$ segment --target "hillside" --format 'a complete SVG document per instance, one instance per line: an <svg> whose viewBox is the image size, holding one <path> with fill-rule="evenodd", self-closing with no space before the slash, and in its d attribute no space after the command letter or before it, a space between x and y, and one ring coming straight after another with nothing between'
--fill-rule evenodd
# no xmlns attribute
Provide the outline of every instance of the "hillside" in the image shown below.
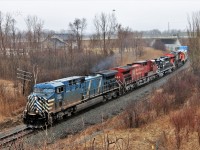
<svg viewBox="0 0 200 150"><path fill-rule="evenodd" d="M1 130L8 127L14 126L21 123L21 117L23 109L25 105L26 99L20 94L19 89L15 87L14 82L6 80L0 80L0 130Z"/></svg>
<svg viewBox="0 0 200 150"><path fill-rule="evenodd" d="M75 135L70 135L66 138L62 139L57 143L49 146L58 149L78 149L82 150L89 149L128 149L132 150L169 149L199 149L199 140L200 132L199 127L200 119L199 98L200 98L198 85L193 83L199 81L198 77L192 75L189 70L181 73L182 75L169 80L169 82L161 88L155 91L149 96L144 99L140 102L135 103L127 108L124 112L119 115L100 124L92 126L80 133Z"/></svg>
<svg viewBox="0 0 200 150"><path fill-rule="evenodd" d="M119 128L113 129L112 130L108 129L101 130L101 132L93 127L90 128L80 134L74 136L68 137L70 138L60 140L58 143L49 147L54 147L57 149L69 149L67 148L74 149L93 149L91 148L100 149L114 149L118 149L119 147L124 150L124 149L137 150L145 150L156 149L156 147L160 149L177 149L176 142L175 131L173 126L170 121L170 115L165 115L155 119L155 120L138 128L123 129ZM185 149L190 150L199 149L198 136L196 132L190 133L188 139L185 138L185 134L181 134L182 141L181 142L181 149ZM116 123L115 119L111 120L104 124L104 125L109 124L110 125ZM170 113L175 113L174 111Z"/></svg>

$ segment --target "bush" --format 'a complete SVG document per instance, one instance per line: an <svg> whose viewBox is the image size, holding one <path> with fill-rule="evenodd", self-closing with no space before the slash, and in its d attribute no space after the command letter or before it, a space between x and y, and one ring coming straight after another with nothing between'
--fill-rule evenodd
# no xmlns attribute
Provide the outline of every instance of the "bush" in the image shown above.
<svg viewBox="0 0 200 150"><path fill-rule="evenodd" d="M194 76L193 76L188 72L181 72L180 74L169 80L165 86L163 86L163 93L168 93L170 95L174 95L174 100L175 106L179 106L183 104L191 95L192 91L196 81ZM181 77L180 75L181 73Z"/></svg>
<svg viewBox="0 0 200 150"><path fill-rule="evenodd" d="M7 88L6 88L5 84L0 83L0 117L7 117L14 116L20 114L22 110L23 109L20 109L24 107L26 102L26 98L20 94L21 93L17 92L17 90L13 89L15 90L11 90Z"/></svg>
<svg viewBox="0 0 200 150"><path fill-rule="evenodd" d="M151 103L152 109L156 111L156 115L159 116L160 113L161 115L162 111L165 115L166 114L169 112L170 105L169 96L166 94L161 93L163 92L154 92L153 98L151 99Z"/></svg>
<svg viewBox="0 0 200 150"><path fill-rule="evenodd" d="M142 100L144 101L140 101L134 102L130 104L126 107L125 112L122 118L123 122L124 122L125 128L137 128L146 123L150 121L152 117L150 111L150 103L146 100Z"/></svg>
<svg viewBox="0 0 200 150"><path fill-rule="evenodd" d="M175 135L177 148L180 149L181 143L181 142L183 139L184 136L187 141L188 141L189 137L189 133L195 131L195 127L197 126L197 133L199 130L199 123L198 125L196 119L195 115L197 111L195 108L191 107L185 107L187 108L183 108L181 111L174 113L173 112L170 116L170 121L175 128ZM183 132L183 136L181 136L181 131Z"/></svg>

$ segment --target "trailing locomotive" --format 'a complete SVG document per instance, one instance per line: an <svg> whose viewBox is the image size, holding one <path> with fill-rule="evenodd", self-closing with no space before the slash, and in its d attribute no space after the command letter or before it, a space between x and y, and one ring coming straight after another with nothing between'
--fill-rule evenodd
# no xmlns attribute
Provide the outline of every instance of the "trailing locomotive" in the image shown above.
<svg viewBox="0 0 200 150"><path fill-rule="evenodd" d="M87 76L76 76L64 78L48 82L36 84L33 89L33 91L28 97L27 103L25 109L23 113L23 119L24 123L31 127L38 128L48 125L52 124L54 121L63 119L64 116L70 116L81 108L80 106L89 107L94 104L97 103L115 98L123 94L151 81L161 77L166 74L171 72L182 65L187 61L187 51L180 50L165 55L165 56L152 60L139 61L125 66L121 66L98 72L93 75Z"/></svg>

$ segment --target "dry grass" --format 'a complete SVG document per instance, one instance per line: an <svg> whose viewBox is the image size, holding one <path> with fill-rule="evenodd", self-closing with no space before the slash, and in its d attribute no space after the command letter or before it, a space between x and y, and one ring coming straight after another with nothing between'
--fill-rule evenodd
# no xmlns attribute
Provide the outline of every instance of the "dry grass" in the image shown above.
<svg viewBox="0 0 200 150"><path fill-rule="evenodd" d="M113 129L107 128L113 124L117 124L119 120L118 116L101 124L90 127L84 131L78 134L74 135L69 135L67 138L56 141L56 143L48 145L44 140L43 146L33 147L24 144L22 149L36 149L34 148L49 150L53 149L72 150L153 150L157 149L164 150L171 150L177 149L176 143L176 139L174 127L170 120L170 115L164 115L157 118L153 121L149 123L138 128L123 129L115 128ZM189 133L189 138L185 138L185 132L181 130L180 135L182 139L180 149L195 150L199 149L198 136L197 132L193 132ZM179 113L181 110L170 112L173 113Z"/></svg>
<svg viewBox="0 0 200 150"><path fill-rule="evenodd" d="M180 103L178 106L175 102L177 98L176 93L172 92L169 89L167 94L166 89L160 89L155 92L149 101L151 103L152 101L154 105L150 104L151 108L148 111L148 115L146 122L141 124L136 128L129 128L126 124L130 124L123 120L127 117L127 111L122 113L119 115L102 123L88 128L84 131L78 134L69 136L65 139L60 140L60 141L52 146L58 149L69 149L92 150L94 149L111 150L119 149L124 150L124 149L131 150L142 150L159 149L163 150L170 149L200 149L199 143L200 141L200 130L199 126L200 120L200 104L199 100L200 96L199 92L199 88L191 85L194 84L195 78L189 76L188 80L184 79L184 82L189 82L187 85L193 89L188 92L192 94L189 98L185 97L184 103ZM166 104L169 108L168 111L163 111L166 106L163 102L161 103L165 105L157 105L159 99L163 99L162 95L164 91L164 95L169 94L170 101L167 97L163 98L170 102ZM176 83L181 82L182 84L184 78L189 74L182 73L183 77L178 78ZM137 111L139 118L143 121L145 117L144 113ZM159 108L157 114L155 109L159 106ZM132 107L132 112L134 111L134 107ZM138 110L141 110L140 106ZM131 109L127 110L130 111Z"/></svg>
<svg viewBox="0 0 200 150"><path fill-rule="evenodd" d="M125 65L129 63L133 63L135 61L139 60L143 60L154 59L164 55L164 54L168 52L166 51L156 50L152 48L146 47L145 47L141 56L137 56L137 58L133 52L124 52L123 55L123 61L121 65Z"/></svg>
<svg viewBox="0 0 200 150"><path fill-rule="evenodd" d="M144 60L152 59L157 58L164 55L164 54L169 52L170 51L166 51L156 50L152 48L148 47L144 48L144 55L139 58L139 59Z"/></svg>
<svg viewBox="0 0 200 150"><path fill-rule="evenodd" d="M198 85L197 83L196 86L191 86L192 83L188 84L193 89L190 90L191 96L183 101L185 103L178 103L178 106L175 102L176 97L173 89L169 88L169 84L165 90L165 88L156 90L150 97L146 98L146 101L141 101L138 105L127 107L126 111L112 118L105 121L102 115L102 123L90 127L80 133L73 135L67 135L67 137L57 141L53 144L48 145L47 142L44 142L43 146L37 148L44 149L59 149L82 150L95 150L93 149L102 150L148 150L159 149L163 150L180 149L188 149L186 150L200 149L199 142L200 144L200 130L199 126L200 122L200 103L199 101L200 97ZM133 115L139 117L140 122L137 127L135 126L129 126L130 122L125 121L128 115L127 112L132 112ZM160 99L167 99L169 108L168 111L163 111L166 106L162 101L161 105L157 105ZM178 82L183 82L183 78L184 78L188 75L182 72L183 76L175 80ZM189 80L184 79L184 82L194 82L193 77L189 75ZM169 99L161 97L164 92L165 95L168 94ZM136 121L133 119L129 119L129 121ZM155 108L158 108L157 113ZM143 106L141 102L143 102Z"/></svg>
<svg viewBox="0 0 200 150"><path fill-rule="evenodd" d="M120 129L114 128L115 129L110 129L105 126L103 130L96 130L100 125L90 127L81 133L80 134L68 136L68 138L60 140L53 145L45 146L45 148L50 150L52 147L56 149L65 149L76 150L74 149L83 150L91 150L95 149L104 150L119 150L117 149L124 150L153 150L157 148L162 150L163 149L177 149L176 144L176 138L174 128L175 127L171 124L169 115L166 115L159 117L154 121L145 125L144 125L139 128L124 129ZM185 133L181 132L182 141L180 149L186 149L188 150L199 149L198 138L197 132L189 133L189 139L185 139ZM115 119L111 119L106 123L104 125L108 123L112 127L112 124L116 124L118 119L118 115ZM171 113L178 113L176 111Z"/></svg>
<svg viewBox="0 0 200 150"><path fill-rule="evenodd" d="M4 80L0 80L0 122L4 121L5 119L9 117L13 117L18 115L21 114L22 111L26 101L24 96L20 95L22 94L18 92L18 89L14 88L14 86L13 82Z"/></svg>

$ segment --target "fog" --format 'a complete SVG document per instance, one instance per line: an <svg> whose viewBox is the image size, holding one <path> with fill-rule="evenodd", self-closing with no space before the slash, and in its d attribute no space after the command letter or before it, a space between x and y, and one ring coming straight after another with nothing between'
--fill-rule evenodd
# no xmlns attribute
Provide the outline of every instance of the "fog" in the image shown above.
<svg viewBox="0 0 200 150"><path fill-rule="evenodd" d="M118 21L120 23L124 26L128 26L134 30L148 30L152 29L167 30L169 25L169 29L179 29L183 30L186 29L187 23L187 16L192 14L192 12L200 11L200 1L196 0L102 0L39 0L0 0L0 11L4 13L4 14L8 12L12 14L17 21L17 26L21 29L26 28L25 24L24 19L27 15L35 15L44 20L44 28L59 31L63 29L67 31L69 22L73 22L75 18L86 18L88 26L87 28L87 32L93 32L94 28L93 23L94 16L102 12L107 13L115 13Z"/></svg>

